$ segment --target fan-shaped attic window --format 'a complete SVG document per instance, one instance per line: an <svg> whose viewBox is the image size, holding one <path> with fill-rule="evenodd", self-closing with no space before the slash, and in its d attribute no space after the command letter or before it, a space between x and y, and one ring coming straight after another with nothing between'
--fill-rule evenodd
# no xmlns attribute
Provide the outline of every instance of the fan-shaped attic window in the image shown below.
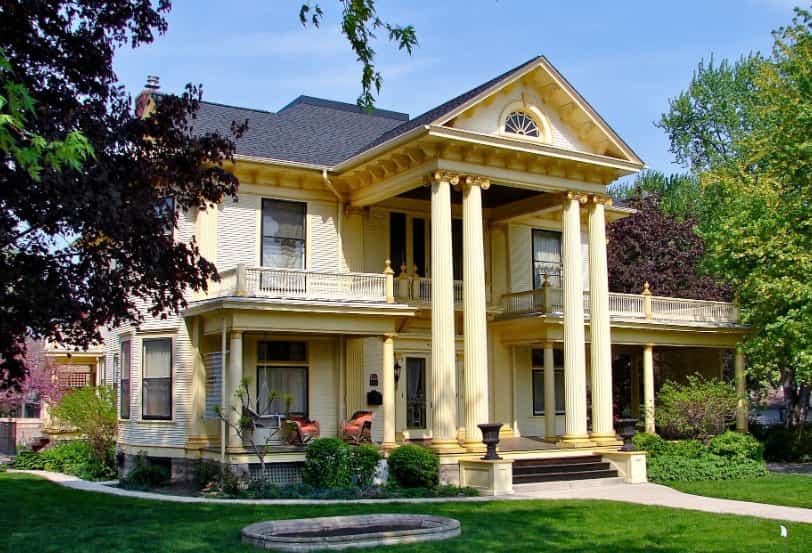
<svg viewBox="0 0 812 553"><path fill-rule="evenodd" d="M504 131L508 133L536 138L540 138L541 134L539 127L534 119L528 113L521 111L513 111L506 117Z"/></svg>

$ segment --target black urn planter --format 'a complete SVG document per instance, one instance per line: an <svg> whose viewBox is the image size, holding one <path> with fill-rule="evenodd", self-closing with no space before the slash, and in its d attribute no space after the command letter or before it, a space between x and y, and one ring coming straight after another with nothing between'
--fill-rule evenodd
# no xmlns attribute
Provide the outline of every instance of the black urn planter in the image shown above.
<svg viewBox="0 0 812 553"><path fill-rule="evenodd" d="M499 433L502 423L484 423L482 424L478 424L483 436L482 441L486 446L486 453L484 457L481 458L484 460L499 460L502 458L496 454L496 447L499 442Z"/></svg>
<svg viewBox="0 0 812 553"><path fill-rule="evenodd" d="M636 425L639 419L633 418L620 418L615 423L615 427L616 431L624 441L621 451L633 451L634 449L631 440L636 431Z"/></svg>

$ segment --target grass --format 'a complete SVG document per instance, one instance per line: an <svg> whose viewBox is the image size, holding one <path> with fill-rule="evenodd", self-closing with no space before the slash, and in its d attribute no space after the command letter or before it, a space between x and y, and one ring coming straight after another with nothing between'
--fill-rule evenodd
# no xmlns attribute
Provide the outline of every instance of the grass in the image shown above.
<svg viewBox="0 0 812 553"><path fill-rule="evenodd" d="M669 486L684 492L698 495L797 507L812 508L812 476L808 475L788 474L777 474L773 473L760 478L722 481L708 481L666 482Z"/></svg>
<svg viewBox="0 0 812 553"><path fill-rule="evenodd" d="M463 536L441 543L433 542L364 551L419 552L508 552L519 551L623 553L702 551L707 552L783 552L783 543L778 543L778 521L600 501L518 501L471 503L310 506L263 506L172 503L133 499L67 489L32 475L0 473L0 549L13 553L36 552L121 552L204 553L251 552L260 550L240 544L240 529L249 523L270 519L382 512L413 512L455 517L462 523ZM789 551L807 551L812 539L812 525L790 523Z"/></svg>

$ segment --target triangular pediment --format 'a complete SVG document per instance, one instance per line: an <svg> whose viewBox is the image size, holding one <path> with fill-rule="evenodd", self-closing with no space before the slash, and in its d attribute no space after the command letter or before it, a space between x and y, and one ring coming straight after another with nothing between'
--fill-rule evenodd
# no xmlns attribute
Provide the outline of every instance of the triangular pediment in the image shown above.
<svg viewBox="0 0 812 553"><path fill-rule="evenodd" d="M549 145L560 149L605 156L643 165L642 161L634 152L556 69L543 56L519 70L492 84L451 111L436 119L433 124L524 142ZM526 115L533 121L522 121L531 125L530 134L524 135L506 130L506 120L515 113Z"/></svg>

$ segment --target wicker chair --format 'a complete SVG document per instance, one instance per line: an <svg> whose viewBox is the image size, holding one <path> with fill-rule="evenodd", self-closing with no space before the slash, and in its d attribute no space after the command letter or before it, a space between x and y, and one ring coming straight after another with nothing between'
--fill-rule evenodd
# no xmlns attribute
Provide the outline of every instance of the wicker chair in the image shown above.
<svg viewBox="0 0 812 553"><path fill-rule="evenodd" d="M361 410L363 411L356 411L348 421L343 421L341 425L341 437L345 442L356 445L363 443L371 443L372 439L372 434L371 429L374 416L374 412Z"/></svg>
<svg viewBox="0 0 812 553"><path fill-rule="evenodd" d="M288 436L290 445L296 445L303 446L320 436L320 426L318 421L310 420L305 417L291 415L284 421L288 426L289 435Z"/></svg>

